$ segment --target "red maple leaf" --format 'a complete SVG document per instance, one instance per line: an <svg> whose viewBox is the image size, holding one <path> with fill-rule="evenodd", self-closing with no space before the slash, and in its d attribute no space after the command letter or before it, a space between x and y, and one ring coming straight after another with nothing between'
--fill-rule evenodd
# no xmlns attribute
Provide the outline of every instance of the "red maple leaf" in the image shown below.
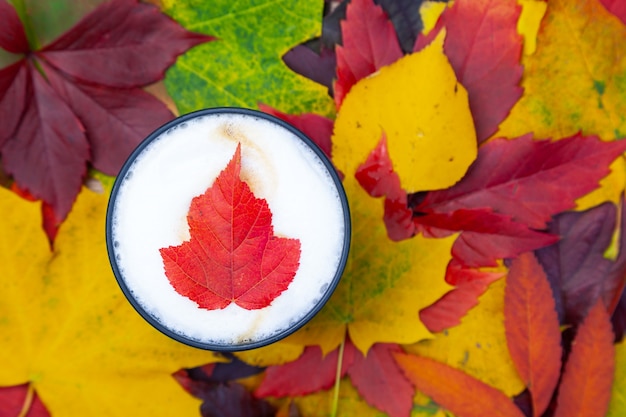
<svg viewBox="0 0 626 417"><path fill-rule="evenodd" d="M101 5L53 42L37 50L32 50L16 11L4 0L0 0L0 48L25 56L16 63L0 70L0 113L2 117L0 128L0 153L3 168L24 191L47 204L54 215L49 214L46 221L58 224L66 217L86 175L88 164L109 175L115 175L130 153L144 137L173 116L164 104L140 88L159 80L178 55L195 45L214 39L208 36L189 32L151 5L131 0L114 0Z"/></svg>
<svg viewBox="0 0 626 417"><path fill-rule="evenodd" d="M522 8L514 1L482 0L458 0L442 14L435 28L426 36L418 36L414 51L420 50L437 36L441 29L445 28L447 32L444 44L444 51L459 81L466 88L479 144L496 132L499 125L506 117L514 105L522 95L523 90L519 85L523 71L520 61L522 46L522 39L515 28Z"/></svg>
<svg viewBox="0 0 626 417"><path fill-rule="evenodd" d="M299 266L300 240L273 236L272 214L266 201L255 197L247 184L240 179L241 161L241 148L239 144L232 159L205 193L192 200L187 218L190 229L191 239L179 245L160 249L167 277L176 291L192 300L204 309L222 309L233 302L245 309L259 309L267 306L286 289L293 279Z"/></svg>
<svg viewBox="0 0 626 417"><path fill-rule="evenodd" d="M343 351L340 373L341 377L348 375L361 396L371 405L393 417L403 417L410 414L414 392L413 388L396 363L393 355L403 350L396 344L380 343L374 344L365 357L348 338ZM324 356L319 346L309 346L297 360L281 365L268 367L263 381L254 394L261 397L273 396L277 397L305 395L330 388L335 381L339 357L339 348Z"/></svg>

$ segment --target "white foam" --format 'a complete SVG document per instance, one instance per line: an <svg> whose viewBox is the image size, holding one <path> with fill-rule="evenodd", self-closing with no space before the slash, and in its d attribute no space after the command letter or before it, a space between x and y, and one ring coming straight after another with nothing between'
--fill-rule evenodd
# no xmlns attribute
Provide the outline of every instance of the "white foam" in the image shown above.
<svg viewBox="0 0 626 417"><path fill-rule="evenodd" d="M112 230L113 250L126 285L143 308L164 326L175 332L200 343L233 345L244 342L253 343L275 335L301 319L312 309L329 287L339 264L344 238L344 215L338 191L326 167L315 153L293 133L264 119L242 114L208 115L187 121L185 126L171 129L152 142L135 160L120 186L113 210ZM205 192L234 155L238 142L242 147L242 176L257 197L266 199L273 215L272 222L276 235L299 239L301 243L300 267L288 288L267 307L257 310L247 310L233 304L221 310L200 309L196 303L177 293L170 284L165 274L159 248L179 245L190 238L186 217L192 198Z"/></svg>

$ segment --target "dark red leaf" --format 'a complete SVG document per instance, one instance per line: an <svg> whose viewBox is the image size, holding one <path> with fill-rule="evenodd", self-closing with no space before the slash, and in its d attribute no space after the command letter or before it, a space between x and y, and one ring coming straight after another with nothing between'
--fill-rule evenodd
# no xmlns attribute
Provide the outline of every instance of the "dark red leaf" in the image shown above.
<svg viewBox="0 0 626 417"><path fill-rule="evenodd" d="M22 62L18 62L7 67L0 69L0 114L2 114L2 123L0 123L0 150L7 139L12 135L19 124L27 104L28 90L28 69Z"/></svg>
<svg viewBox="0 0 626 417"><path fill-rule="evenodd" d="M288 51L282 58L286 65L293 71L327 87L331 93L336 69L336 55L334 49L329 49L322 47L318 53L306 45L302 44L296 46Z"/></svg>
<svg viewBox="0 0 626 417"><path fill-rule="evenodd" d="M402 353L397 353L394 357L405 374L418 390L424 393L438 404L460 417L524 417L524 415L504 393L456 369L428 358Z"/></svg>
<svg viewBox="0 0 626 417"><path fill-rule="evenodd" d="M561 332L550 285L540 264L531 252L527 252L512 261L506 281L504 304L505 330L508 348L513 362L522 380L531 392L534 416L541 416L548 406L559 380L561 369Z"/></svg>
<svg viewBox="0 0 626 417"><path fill-rule="evenodd" d="M412 52L412 48L418 34L422 32L423 28L423 24L419 10L424 0L376 0L377 4L382 7L389 17L394 27L402 50L406 53Z"/></svg>
<svg viewBox="0 0 626 417"><path fill-rule="evenodd" d="M343 46L337 46L336 50L337 58L337 80L335 84L334 96L337 107L339 108L345 96L354 84L363 78L392 63L403 56L393 26L382 9L374 4L373 0L352 0L347 8L346 19L341 22Z"/></svg>
<svg viewBox="0 0 626 417"><path fill-rule="evenodd" d="M331 138L334 124L333 120L327 118L316 114L309 113L298 115L292 115L281 112L263 103L259 103L259 109L264 112L274 116L288 123L298 129L313 141L325 154L329 159L331 158L332 146Z"/></svg>
<svg viewBox="0 0 626 417"><path fill-rule="evenodd" d="M324 357L319 346L307 346L299 358L294 361L281 365L268 367L263 381L255 392L256 396L263 397L272 396L277 397L305 395L332 387L335 382L339 349L335 349ZM353 362L357 352L353 345L346 344L342 361L341 377L346 374L348 368Z"/></svg>
<svg viewBox="0 0 626 417"><path fill-rule="evenodd" d="M533 230L521 223L513 221L509 216L493 212L491 209L482 208L480 209L461 209L447 213L434 213L416 217L414 220L419 230L427 236L436 237L442 237L450 234L454 231L462 231L453 246L452 251L453 257L468 267L495 266L498 259L516 256L521 253L558 242L558 237Z"/></svg>
<svg viewBox="0 0 626 417"><path fill-rule="evenodd" d="M50 417L50 414L35 391L27 384L5 387L0 387L0 417Z"/></svg>
<svg viewBox="0 0 626 417"><path fill-rule="evenodd" d="M614 263L604 257L604 253L611 241L615 225L615 206L609 202L583 212L567 212L556 216L550 226L550 231L561 236L561 240L555 245L540 249L536 252L538 260L542 265L552 286L562 324L578 325L598 299L602 297L607 289L610 294L614 286L610 283L609 275Z"/></svg>
<svg viewBox="0 0 626 417"><path fill-rule="evenodd" d="M154 6L134 0L114 0L101 5L53 43L38 51L30 51L21 34L15 12L4 0L0 0L1 14L0 43L15 43L7 49L27 53L26 57L11 66L0 70L0 113L4 116L0 128L0 152L3 167L22 190L43 201L51 209L45 212L56 218L55 223L45 219L49 239L53 239L55 224L64 220L72 205L89 164L109 175L115 175L132 150L144 137L173 116L160 101L137 88L158 81L177 56L192 46L213 39L209 36L188 32Z"/></svg>
<svg viewBox="0 0 626 417"><path fill-rule="evenodd" d="M499 125L506 117L513 106L521 96L523 90L519 85L523 70L520 61L522 46L522 39L516 28L521 9L517 1L481 0L458 0L449 8L444 11L436 28L426 38L418 39L414 49L419 50L438 33L444 26L447 32L444 44L444 50L461 84L467 89L470 107L475 124L478 142L482 142L495 133Z"/></svg>
<svg viewBox="0 0 626 417"><path fill-rule="evenodd" d="M599 180L608 174L610 163L626 149L626 141L602 142L598 137L577 135L556 141L544 140L533 140L529 134L512 140L500 139L491 141L480 148L476 160L470 167L464 178L451 188L428 193L416 211L426 213L451 213L460 209L474 209L491 208L495 212L510 216L516 221L535 229L543 229L554 214L573 208L575 200L598 187Z"/></svg>
<svg viewBox="0 0 626 417"><path fill-rule="evenodd" d="M239 144L232 159L205 193L192 200L187 218L190 230L191 239L179 245L160 249L167 277L176 291L197 303L203 309L221 309L233 302L245 309L259 309L267 306L289 286L299 266L300 252L300 240L273 236L272 215L266 200L255 197L247 184L240 179L241 161L241 148Z"/></svg>
<svg viewBox="0 0 626 417"><path fill-rule="evenodd" d="M615 353L613 343L614 338L608 314L603 301L599 300L591 309L577 331L568 360L566 364L559 390L555 417L570 417L574 416L595 417L602 417L606 414L611 396L615 365Z"/></svg>
<svg viewBox="0 0 626 417"><path fill-rule="evenodd" d="M29 50L29 46L22 22L21 22L17 13L13 6L9 4L6 0L0 0L0 48L4 49L14 54L27 53Z"/></svg>
<svg viewBox="0 0 626 417"><path fill-rule="evenodd" d="M82 125L65 102L57 95L36 69L31 66L29 72L33 87L33 94L20 124L13 136L6 141L2 149L2 161L4 168L15 180L21 188L26 190L35 197L49 203L58 218L63 220L69 212L82 184L87 168L87 160L89 156L89 146L85 138Z"/></svg>
<svg viewBox="0 0 626 417"><path fill-rule="evenodd" d="M393 165L388 152L385 133L384 132L377 146L368 156L365 162L358 167L355 173L355 177L363 189L372 197L385 197L383 218L389 239L399 241L412 237L416 230L413 220L412 211L408 208L406 191L401 188L400 179L393 169Z"/></svg>
<svg viewBox="0 0 626 417"><path fill-rule="evenodd" d="M372 346L364 358L360 352L356 351L354 361L348 369L348 373L354 386L367 403L393 417L405 417L410 415L413 403L414 389L397 364L393 356L394 353L403 352L398 344L377 343Z"/></svg>
<svg viewBox="0 0 626 417"><path fill-rule="evenodd" d="M67 32L41 50L37 55L63 72L84 82L119 88L144 86L163 78L166 69L173 64L177 56L195 45L215 39L210 36L188 32L154 6L134 0L113 0L103 4L86 16Z"/></svg>
<svg viewBox="0 0 626 417"><path fill-rule="evenodd" d="M626 3L622 0L600 0L600 1L606 9L612 13L617 17L626 25Z"/></svg>
<svg viewBox="0 0 626 417"><path fill-rule="evenodd" d="M165 104L139 88L127 89L116 89L99 86L91 86L73 82L62 75L46 64L42 62L42 66L46 71L49 82L57 95L66 102L74 113L82 121L90 146L90 160L94 168L108 175L116 175L126 159L139 143L157 127L171 120L173 116Z"/></svg>

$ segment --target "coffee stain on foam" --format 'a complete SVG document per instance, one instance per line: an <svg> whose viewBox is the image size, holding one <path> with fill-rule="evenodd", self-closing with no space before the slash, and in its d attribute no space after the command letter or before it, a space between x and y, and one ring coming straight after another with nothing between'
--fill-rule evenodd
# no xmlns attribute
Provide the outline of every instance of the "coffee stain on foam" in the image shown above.
<svg viewBox="0 0 626 417"><path fill-rule="evenodd" d="M223 122L217 129L218 134L229 141L241 144L242 150L242 167L240 175L240 179L248 184L253 193L258 197L267 199L277 187L278 180L276 171L270 160L266 155L267 150L264 150L232 122Z"/></svg>
<svg viewBox="0 0 626 417"><path fill-rule="evenodd" d="M255 314L255 318L247 329L236 337L236 344L240 344L254 342L258 341L258 331L266 315L267 315L265 311L257 310L257 314Z"/></svg>

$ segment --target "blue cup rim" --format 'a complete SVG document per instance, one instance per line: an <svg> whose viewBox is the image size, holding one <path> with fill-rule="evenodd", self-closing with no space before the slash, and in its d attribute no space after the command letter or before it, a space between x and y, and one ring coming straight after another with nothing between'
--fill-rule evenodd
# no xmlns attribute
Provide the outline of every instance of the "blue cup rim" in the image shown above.
<svg viewBox="0 0 626 417"><path fill-rule="evenodd" d="M106 217L106 245L110 264L117 282L125 296L135 310L152 326L165 335L187 345L205 350L231 352L249 350L269 345L283 339L292 334L309 322L324 306L333 294L343 274L347 262L351 239L351 223L350 212L347 197L340 177L332 163L321 149L308 137L302 132L288 123L270 114L251 109L235 107L217 107L199 110L178 117L161 126L145 138L133 151L123 165L114 182L108 203ZM237 114L261 118L279 125L292 133L309 147L319 158L324 164L336 187L342 206L344 221L344 237L341 257L335 274L324 294L310 311L292 325L265 339L237 344L228 344L206 343L182 335L165 326L144 309L132 294L125 282L117 263L112 235L112 218L119 190L123 181L136 158L155 140L170 129L189 120L204 116L216 114Z"/></svg>

